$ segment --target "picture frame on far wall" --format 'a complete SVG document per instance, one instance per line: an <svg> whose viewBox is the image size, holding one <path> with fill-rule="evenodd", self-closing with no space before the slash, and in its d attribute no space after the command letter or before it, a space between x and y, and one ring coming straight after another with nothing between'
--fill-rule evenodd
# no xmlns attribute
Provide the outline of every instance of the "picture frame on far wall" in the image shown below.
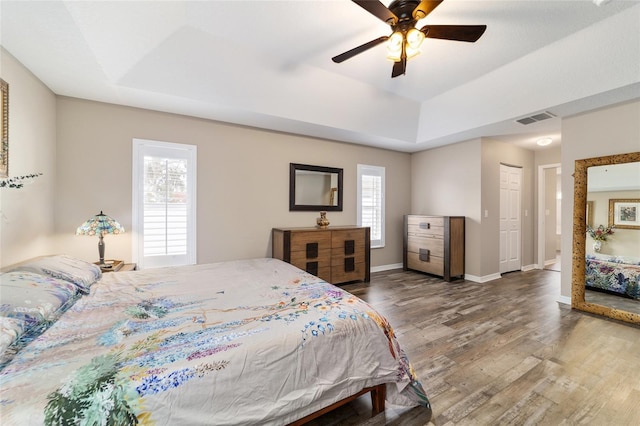
<svg viewBox="0 0 640 426"><path fill-rule="evenodd" d="M586 222L587 226L592 227L593 227L593 217L594 201L587 201L586 208Z"/></svg>
<svg viewBox="0 0 640 426"><path fill-rule="evenodd" d="M609 225L622 229L640 229L640 199L609 199Z"/></svg>
<svg viewBox="0 0 640 426"><path fill-rule="evenodd" d="M8 127L9 101L9 90L8 83L1 79L0 80L0 89L1 93L0 106L0 116L2 121L0 125L0 178L9 178L8 169L9 140Z"/></svg>

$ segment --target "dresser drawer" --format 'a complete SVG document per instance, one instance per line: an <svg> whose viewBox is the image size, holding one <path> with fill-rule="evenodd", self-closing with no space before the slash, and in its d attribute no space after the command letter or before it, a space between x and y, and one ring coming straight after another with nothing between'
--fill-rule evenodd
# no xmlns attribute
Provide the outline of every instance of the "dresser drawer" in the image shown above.
<svg viewBox="0 0 640 426"><path fill-rule="evenodd" d="M366 276L367 263L363 262L350 264L350 259L343 259L342 263L338 265L333 265L331 269L331 282L337 283L360 280L364 280Z"/></svg>
<svg viewBox="0 0 640 426"><path fill-rule="evenodd" d="M422 256L422 261L420 254L411 252L407 253L407 267L411 269L421 271L423 272L441 276L444 274L444 261L443 257L435 256L434 255Z"/></svg>
<svg viewBox="0 0 640 426"><path fill-rule="evenodd" d="M430 251L431 255L442 257L444 256L444 241L442 238L432 237L423 237L419 236L409 235L407 242L407 248L408 252L419 253L421 249Z"/></svg>
<svg viewBox="0 0 640 426"><path fill-rule="evenodd" d="M290 248L291 252L299 252L318 249L316 251L331 250L331 234L327 232L297 232L291 234Z"/></svg>
<svg viewBox="0 0 640 426"><path fill-rule="evenodd" d="M310 259L311 260L295 261L297 262L291 261L291 264L328 282L331 282L331 273L332 269L329 261L323 262L319 261L315 261Z"/></svg>
<svg viewBox="0 0 640 426"><path fill-rule="evenodd" d="M424 217L414 216L407 219L407 233L415 235L429 235L444 236L444 221L442 217Z"/></svg>
<svg viewBox="0 0 640 426"><path fill-rule="evenodd" d="M439 227L444 227L444 218L440 216L410 216L406 219L409 226L415 226L424 229L430 226Z"/></svg>
<svg viewBox="0 0 640 426"><path fill-rule="evenodd" d="M353 229L351 230L343 230L333 231L331 234L331 246L334 252L346 255L351 255L358 252L363 252L365 248L365 229Z"/></svg>
<svg viewBox="0 0 640 426"><path fill-rule="evenodd" d="M331 249L324 249L322 250L318 250L316 254L313 250L307 251L308 250L291 252L290 261L293 264L297 266L306 262L317 261L321 262L323 265L329 267L331 264Z"/></svg>
<svg viewBox="0 0 640 426"><path fill-rule="evenodd" d="M331 267L343 265L345 259L353 259L353 263L365 263L365 252L361 250L353 255L346 256L341 253L337 253L333 252L331 256Z"/></svg>

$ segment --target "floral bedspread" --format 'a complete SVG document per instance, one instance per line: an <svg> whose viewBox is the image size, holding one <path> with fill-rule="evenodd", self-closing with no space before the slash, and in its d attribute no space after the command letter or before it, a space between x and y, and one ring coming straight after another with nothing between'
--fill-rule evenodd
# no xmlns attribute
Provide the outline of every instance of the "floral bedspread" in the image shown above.
<svg viewBox="0 0 640 426"><path fill-rule="evenodd" d="M387 383L387 401L403 406L428 405L428 400L388 322L367 303L342 290L277 259L255 259L203 265L106 274L48 330L22 350L0 373L0 419L3 425L78 424L220 425L229 424L285 424L307 415L370 386Z"/></svg>
<svg viewBox="0 0 640 426"><path fill-rule="evenodd" d="M640 299L640 264L634 264L618 258L614 257L605 258L600 256L587 255L586 260L586 287L589 288L599 289L624 295L631 298Z"/></svg>

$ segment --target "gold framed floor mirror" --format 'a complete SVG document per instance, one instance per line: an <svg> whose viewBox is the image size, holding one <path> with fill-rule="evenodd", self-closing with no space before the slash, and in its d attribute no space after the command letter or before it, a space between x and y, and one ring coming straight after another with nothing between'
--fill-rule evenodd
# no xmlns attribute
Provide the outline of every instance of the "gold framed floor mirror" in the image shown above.
<svg viewBox="0 0 640 426"><path fill-rule="evenodd" d="M592 262L612 260L611 266L616 269L610 271L613 277L619 274L620 265L614 262L625 262L629 259L640 259L640 230L633 227L617 226L609 221L610 199L637 199L640 192L640 152L631 153L575 160L574 187L572 271L572 308L626 322L640 324L640 300L626 294L621 289L621 294L609 291L593 288ZM613 232L602 239L593 239L591 236L599 225L604 232L613 224ZM631 221L640 221L640 210L636 204L630 204L631 213L623 218ZM623 274L640 272L640 265L631 260L630 269L625 270ZM590 288L586 289L587 264L589 264ZM606 265L603 270L608 270Z"/></svg>

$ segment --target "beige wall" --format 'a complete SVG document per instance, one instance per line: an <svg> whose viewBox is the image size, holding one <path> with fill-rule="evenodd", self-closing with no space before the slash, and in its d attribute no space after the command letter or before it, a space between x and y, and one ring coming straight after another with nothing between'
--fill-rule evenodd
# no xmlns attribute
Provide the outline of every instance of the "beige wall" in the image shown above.
<svg viewBox="0 0 640 426"><path fill-rule="evenodd" d="M499 183L501 163L522 168L521 205L521 237L522 249L521 256L523 268L532 268L534 263L534 245L536 238L534 234L534 219L535 215L534 196L534 152L511 144L483 138L482 153L482 212L488 211L488 217L482 217L482 241L481 250L483 258L481 276L494 276L499 273L499 219L500 197Z"/></svg>
<svg viewBox="0 0 640 426"><path fill-rule="evenodd" d="M271 227L314 226L318 212L289 212L289 162L344 168L344 212L328 212L327 216L332 225L352 225L356 223L356 166L360 163L386 167L386 248L372 250L372 267L402 263L402 221L410 206L410 154L255 129L195 118L70 98L60 97L57 102L58 118L58 191L56 203L56 242L59 250L89 260L97 258L97 238L74 236L75 229L86 219L102 210L118 220L127 230L131 230L131 167L132 139L136 138L197 145L198 152L197 233L198 263L271 256ZM131 233L105 237L107 258L131 260Z"/></svg>
<svg viewBox="0 0 640 426"><path fill-rule="evenodd" d="M615 154L619 154L640 151L640 101L635 101L562 119L562 190L563 194L562 215L562 221L565 225L562 240L562 249L561 296L570 298L571 290L571 262L572 242L573 238L571 228L573 221L573 182L572 175L575 169L575 160Z"/></svg>
<svg viewBox="0 0 640 426"><path fill-rule="evenodd" d="M198 255L199 262L270 255L270 227L313 225L317 212L288 212L288 163L293 162L341 167L345 170L345 211L327 214L333 225L355 224L356 163L385 166L387 182L387 246L372 252L372 266L399 264L402 257L402 216L408 213L447 215L465 215L467 219L467 273L483 277L496 272L497 247L490 243L498 226L481 218L483 209L495 210L497 193L491 190L496 163L503 162L529 167L530 155L494 141L475 140L410 155L372 148L248 128L193 118L56 96L7 52L0 49L1 77L9 83L10 97L9 131L10 145L10 172L12 176L37 172L45 174L22 189L0 189L0 267L46 253L67 252L89 260L95 259L97 242L93 238L73 236L74 230L83 221L101 209L117 218L129 229L131 224L131 139L142 138L198 145ZM640 150L640 100L567 118L562 121L562 223L562 297L570 296L574 160ZM107 256L129 260L131 256L131 235L126 235L107 239ZM535 241L529 244L534 227L527 223L523 235L523 265L531 264ZM535 152L535 166L557 162L558 149ZM523 206L532 218L532 200L524 200ZM530 192L531 183L525 180L525 186Z"/></svg>
<svg viewBox="0 0 640 426"><path fill-rule="evenodd" d="M12 177L38 173L44 173L20 189L0 188L0 266L5 266L38 255L51 252L53 248L49 237L54 227L54 196L56 173L56 155L55 144L56 114L55 95L5 50L0 47L0 77L9 84L9 173Z"/></svg>
<svg viewBox="0 0 640 426"><path fill-rule="evenodd" d="M480 164L481 150L481 143L479 139L424 151L413 154L411 160L411 208L409 213L415 214L465 216L465 274L479 276L481 272L480 228L481 224L480 208L481 198Z"/></svg>
<svg viewBox="0 0 640 426"><path fill-rule="evenodd" d="M522 264L524 268L533 264L534 216L533 189L534 182L533 178L534 158L533 152L508 144L483 138L433 149L414 154L411 161L412 179L412 213L417 214L448 215L466 215L465 274L470 280L483 281L499 277L499 208L500 204L499 171L501 163L523 167L523 186L522 209L528 213L522 220Z"/></svg>

